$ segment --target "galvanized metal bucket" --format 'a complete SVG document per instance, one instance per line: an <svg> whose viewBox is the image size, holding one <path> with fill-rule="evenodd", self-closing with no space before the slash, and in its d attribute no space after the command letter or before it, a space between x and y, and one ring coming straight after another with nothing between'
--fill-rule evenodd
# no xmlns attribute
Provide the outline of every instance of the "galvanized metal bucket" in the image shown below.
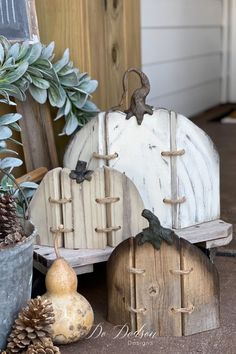
<svg viewBox="0 0 236 354"><path fill-rule="evenodd" d="M28 236L24 242L10 248L0 249L0 350L3 350L6 346L6 341L11 329L13 323L19 312L31 297L33 262L33 245L36 234L35 228L32 223L26 220L24 226L26 235Z"/></svg>

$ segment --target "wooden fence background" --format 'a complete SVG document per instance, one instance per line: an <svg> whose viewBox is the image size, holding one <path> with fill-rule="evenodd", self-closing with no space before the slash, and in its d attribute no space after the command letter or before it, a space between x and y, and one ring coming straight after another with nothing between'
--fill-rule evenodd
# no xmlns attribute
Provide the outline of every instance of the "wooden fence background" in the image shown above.
<svg viewBox="0 0 236 354"><path fill-rule="evenodd" d="M134 0L35 0L38 19L40 38L42 43L46 44L55 40L56 48L56 56L59 57L64 51L68 47L70 51L71 58L76 66L82 71L88 72L92 78L98 80L99 86L94 96L93 100L101 110L105 110L119 102L122 91L122 76L125 70L132 66L141 68L140 43L140 0ZM61 129L63 123L59 121L54 127L57 149L60 161L61 163L68 138L57 137ZM7 112L12 111L12 107L0 105L0 114ZM129 87L129 92L131 92L133 87L137 84L136 78L131 76ZM24 168L18 169L18 175L25 173ZM21 148L17 147L21 158L23 153ZM52 118L55 116L55 111L51 110Z"/></svg>

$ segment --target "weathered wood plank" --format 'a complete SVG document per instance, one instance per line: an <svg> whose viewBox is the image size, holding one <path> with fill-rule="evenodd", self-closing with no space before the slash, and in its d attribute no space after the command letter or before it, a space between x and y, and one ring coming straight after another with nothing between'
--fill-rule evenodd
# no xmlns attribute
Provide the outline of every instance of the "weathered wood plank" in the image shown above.
<svg viewBox="0 0 236 354"><path fill-rule="evenodd" d="M110 232L108 235L108 245L114 247L115 247L125 239L137 234L148 225L145 219L140 216L144 208L143 202L137 189L133 183L128 179L126 175L109 168L105 168L106 197L116 197L120 199L116 202L106 204L107 212L107 227L120 227L120 230Z"/></svg>
<svg viewBox="0 0 236 354"><path fill-rule="evenodd" d="M52 231L57 229L63 223L60 204L50 202L50 200L58 200L61 198L60 175L62 168L57 168L48 172L46 176L44 177L35 194L30 204L30 218L33 223L38 231L40 244L53 245L53 238L54 234ZM62 235L58 235L58 243L60 247L62 244Z"/></svg>
<svg viewBox="0 0 236 354"><path fill-rule="evenodd" d="M21 183L30 181L35 182L40 182L46 174L48 171L49 170L45 167L40 167L16 179L17 183Z"/></svg>
<svg viewBox="0 0 236 354"><path fill-rule="evenodd" d="M107 140L108 154L118 153L118 158L109 161L109 166L127 175L135 184L143 200L145 207L158 216L162 225L171 226L171 206L163 204L163 199L170 194L171 174L171 168L169 158L162 156L161 151L170 151L170 132L168 115L165 110L159 110L154 112L152 116L145 115L142 125L138 126L135 116L126 121L126 115L118 112L110 113L107 125L108 135Z"/></svg>
<svg viewBox="0 0 236 354"><path fill-rule="evenodd" d="M60 253L74 268L82 266L82 265L95 264L95 263L107 261L114 248L107 246L105 250L100 249L81 249L77 250L73 249L60 248ZM185 238L190 242L194 241L189 238L193 231L201 233L201 239L211 238L214 237L211 232L210 224L214 224L212 229L216 230L217 221L213 221L205 224L200 225L200 228L190 227L188 233L188 228L187 228L176 233L183 238ZM49 267L51 263L55 258L55 253L53 247L35 245L34 259L45 266ZM218 239L207 241L205 241L203 245L205 245L207 249L210 242L210 246L215 247L221 246L229 242L228 237L232 238L232 225L222 222L221 223L221 233L218 234ZM227 236L228 232L230 232L230 236ZM208 228L204 228L205 225ZM180 233L184 230L184 233Z"/></svg>
<svg viewBox="0 0 236 354"><path fill-rule="evenodd" d="M204 223L197 225L178 230L175 230L176 234L180 237L184 239L185 239L191 243L195 243L215 241L217 240L220 242L227 238L232 235L232 225L223 221L219 219L213 221Z"/></svg>
<svg viewBox="0 0 236 354"><path fill-rule="evenodd" d="M102 147L100 151L112 155L118 152L118 157L108 161L109 166L127 175L135 184L144 202L145 207L155 213L159 218L163 226L181 228L217 219L219 218L219 157L210 138L201 130L185 117L164 109L157 109L152 116L146 115L141 126L137 125L135 117L127 121L124 114L117 112L109 113L106 125L106 135L104 128L104 112L99 115L99 124L103 127L91 132L90 139L94 141L93 135L99 135L99 140ZM86 132L83 128L74 139L74 151L73 155L78 157L83 146L79 143L85 139ZM162 152L170 152L184 149L184 154L179 156L161 155ZM67 153L64 162L67 167L72 168L72 158ZM87 159L84 154L84 159L91 162L91 152L87 152ZM187 199L182 204L175 201L183 197ZM164 203L162 199L169 199L170 203ZM106 142L107 149L103 149Z"/></svg>
<svg viewBox="0 0 236 354"><path fill-rule="evenodd" d="M95 117L82 128L80 134L76 134L70 141L66 149L64 157L64 166L72 170L75 169L78 160L85 161L88 163L88 168L92 170L104 166L106 160L98 159L93 157L93 153L95 152L102 155L105 154L104 128L103 119L104 119L102 114Z"/></svg>
<svg viewBox="0 0 236 354"><path fill-rule="evenodd" d="M52 124L50 109L48 104L42 105L34 101L32 97L28 95L26 102L17 101L16 110L25 118L19 121L21 128L21 137L23 145L24 155L27 172L31 171L39 167L44 166L49 169L57 167L59 165L56 148Z"/></svg>
<svg viewBox="0 0 236 354"><path fill-rule="evenodd" d="M135 298L135 292L133 280L131 280L134 276L129 270L134 267L133 260L133 239L129 239L122 242L114 251L107 264L107 273L108 295L108 321L114 324L127 324L131 330L135 330L135 314L128 310L134 306Z"/></svg>
<svg viewBox="0 0 236 354"><path fill-rule="evenodd" d="M182 228L208 221L214 220L220 218L219 180L219 156L213 143L203 130L199 128L189 120L182 115L178 115L177 118L176 140L178 149L185 149L185 154L177 158L177 168L178 192L179 196L185 196L187 201L179 206L179 211L176 222L178 228Z"/></svg>
<svg viewBox="0 0 236 354"><path fill-rule="evenodd" d="M104 204L99 205L96 201L96 198L105 198L105 194L104 169L98 169L93 173L91 181L85 181L78 185L74 179L71 183L72 189L72 209L74 224L74 248L100 248L105 249L107 244L107 237L106 232L97 232L96 230L106 229L106 210Z"/></svg>
<svg viewBox="0 0 236 354"><path fill-rule="evenodd" d="M75 267L97 263L107 261L109 257L113 250L114 249L108 246L104 250L100 249L90 249L70 250L63 247L59 249L61 256L65 258L73 267ZM56 257L55 252L53 247L36 245L34 247L34 259L39 261L39 257L45 260L45 263L48 267Z"/></svg>
<svg viewBox="0 0 236 354"><path fill-rule="evenodd" d="M76 267L73 268L75 272L77 275L90 273L93 272L93 265L91 264L92 265L87 265ZM40 272L43 274L46 274L48 270L48 268L47 267L43 265L39 262L35 260L33 262L34 269L35 268ZM50 268L50 265L49 266Z"/></svg>
<svg viewBox="0 0 236 354"><path fill-rule="evenodd" d="M170 335L175 336L182 336L181 318L181 314L175 314L172 312L172 308L177 307L181 307L181 285L180 278L174 277L169 270L176 269L180 269L179 239L176 238L173 245L169 246L164 241L161 246L160 250L156 250L151 244L146 244L139 246L135 242L135 249L134 253L136 269L144 269L145 273L136 275L135 283L136 303L137 310L142 309L142 308L147 310L143 312L137 313L137 331L145 324L145 330L156 332L158 336L166 336Z"/></svg>
<svg viewBox="0 0 236 354"><path fill-rule="evenodd" d="M191 313L184 313L182 318L183 324L183 335L189 335L213 329L219 327L219 282L217 270L215 266L211 262L200 250L184 240L181 240L181 269L186 270L192 270L190 273L182 276L182 307L185 308L193 309Z"/></svg>
<svg viewBox="0 0 236 354"><path fill-rule="evenodd" d="M61 208L63 221L64 228L67 232L64 233L64 244L65 248L74 248L74 223L72 207L72 191L71 180L69 176L70 171L69 173L68 169L62 169L60 177L62 178L60 179L61 185L61 199L65 201L61 204Z"/></svg>

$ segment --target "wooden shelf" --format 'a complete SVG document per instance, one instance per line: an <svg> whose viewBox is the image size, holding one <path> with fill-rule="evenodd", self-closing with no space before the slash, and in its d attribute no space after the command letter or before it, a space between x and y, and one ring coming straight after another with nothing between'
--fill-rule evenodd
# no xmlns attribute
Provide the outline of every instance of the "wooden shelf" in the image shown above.
<svg viewBox="0 0 236 354"><path fill-rule="evenodd" d="M225 245L231 242L232 238L232 225L221 220L213 221L175 231L178 236L189 241L190 243L199 244L208 249ZM108 260L114 248L112 247L107 247L104 249L70 249L60 248L60 255L65 258L75 270L77 274L89 273L93 271L93 265L97 263L104 262ZM34 267L44 274L48 271L47 270L55 259L55 253L53 247L34 245Z"/></svg>

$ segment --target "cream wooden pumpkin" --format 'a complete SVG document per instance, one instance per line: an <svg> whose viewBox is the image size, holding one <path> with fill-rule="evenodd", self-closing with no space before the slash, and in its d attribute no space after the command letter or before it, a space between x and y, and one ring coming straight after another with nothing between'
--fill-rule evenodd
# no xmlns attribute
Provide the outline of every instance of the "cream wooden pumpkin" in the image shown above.
<svg viewBox="0 0 236 354"><path fill-rule="evenodd" d="M154 109L152 115L145 114L141 125L138 125L135 115L128 120L125 113L117 111L107 114L101 113L93 119L76 134L69 144L64 159L64 166L70 169L74 168L78 159L88 161L88 169L95 169L107 165L127 175L135 184L144 202L144 206L158 216L162 225L167 227L182 228L217 219L220 215L219 186L219 156L211 139L191 121L182 115L166 109Z"/></svg>

